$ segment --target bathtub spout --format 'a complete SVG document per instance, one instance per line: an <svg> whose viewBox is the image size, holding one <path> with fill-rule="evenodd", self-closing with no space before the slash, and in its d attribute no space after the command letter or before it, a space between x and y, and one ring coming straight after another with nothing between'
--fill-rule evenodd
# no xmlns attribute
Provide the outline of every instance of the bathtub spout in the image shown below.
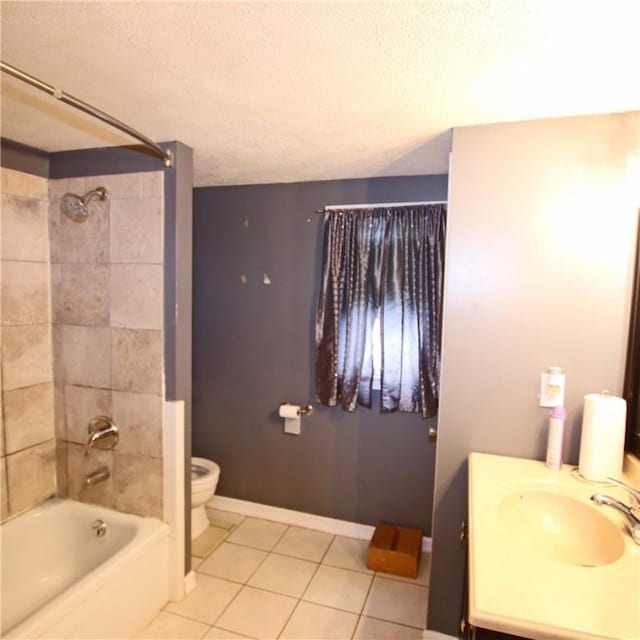
<svg viewBox="0 0 640 640"><path fill-rule="evenodd" d="M93 486L108 479L111 475L109 470L105 465L93 473L89 474L85 477L84 485L85 489Z"/></svg>

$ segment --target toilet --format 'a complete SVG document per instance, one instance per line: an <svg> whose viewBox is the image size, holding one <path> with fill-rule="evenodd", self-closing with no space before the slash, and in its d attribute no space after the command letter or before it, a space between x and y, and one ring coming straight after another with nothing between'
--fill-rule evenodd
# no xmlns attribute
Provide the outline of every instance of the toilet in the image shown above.
<svg viewBox="0 0 640 640"><path fill-rule="evenodd" d="M203 533L209 525L205 510L206 503L210 501L215 492L220 473L220 469L218 465L210 460L204 458L192 457L191 460L191 539L193 540Z"/></svg>

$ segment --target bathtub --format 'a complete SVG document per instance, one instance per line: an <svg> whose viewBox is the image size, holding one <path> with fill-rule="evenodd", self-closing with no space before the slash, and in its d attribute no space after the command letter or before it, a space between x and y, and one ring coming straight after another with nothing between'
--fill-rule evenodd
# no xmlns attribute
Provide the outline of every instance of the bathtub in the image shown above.
<svg viewBox="0 0 640 640"><path fill-rule="evenodd" d="M5 523L0 529L1 571L1 638L128 638L142 629L168 600L168 526L161 521L117 512L100 507L55 498ZM104 521L103 535L98 535L99 526L93 527L97 520Z"/></svg>

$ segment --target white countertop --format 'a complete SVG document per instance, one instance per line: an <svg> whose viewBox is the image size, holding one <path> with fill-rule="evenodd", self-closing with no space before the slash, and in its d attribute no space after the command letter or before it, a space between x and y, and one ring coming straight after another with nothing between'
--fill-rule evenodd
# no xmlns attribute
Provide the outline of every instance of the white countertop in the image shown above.
<svg viewBox="0 0 640 640"><path fill-rule="evenodd" d="M624 548L619 558L609 564L592 567L579 566L542 558L527 551L516 542L499 516L499 506L503 499L519 491L544 491L572 498L585 503L624 531L624 519L609 507L598 507L589 500L593 493L604 493L629 504L625 490L612 486L602 487L586 483L571 475L572 466L564 465L561 471L550 471L543 462L472 452L469 459L469 621L476 626L542 640L574 640L600 638L611 640L640 640L640 547L624 532Z"/></svg>

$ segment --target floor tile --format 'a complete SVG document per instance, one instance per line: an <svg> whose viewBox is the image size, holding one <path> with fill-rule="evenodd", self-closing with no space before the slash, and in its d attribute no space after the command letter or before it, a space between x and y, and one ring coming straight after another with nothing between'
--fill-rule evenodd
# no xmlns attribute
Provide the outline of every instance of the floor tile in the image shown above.
<svg viewBox="0 0 640 640"><path fill-rule="evenodd" d="M208 518L211 525L229 530L242 522L246 517L242 515L209 507L204 507Z"/></svg>
<svg viewBox="0 0 640 640"><path fill-rule="evenodd" d="M296 599L264 591L250 587L244 587L216 623L217 627L252 637L270 639L277 638L288 619L296 604Z"/></svg>
<svg viewBox="0 0 640 640"><path fill-rule="evenodd" d="M363 611L363 615L424 629L426 622L428 588L376 576Z"/></svg>
<svg viewBox="0 0 640 640"><path fill-rule="evenodd" d="M235 632L229 631L215 627L212 627L207 633L204 637L204 640L245 640L249 636L244 636Z"/></svg>
<svg viewBox="0 0 640 640"><path fill-rule="evenodd" d="M303 600L356 613L360 613L366 598L373 576L357 572L321 565L309 585L303 596Z"/></svg>
<svg viewBox="0 0 640 640"><path fill-rule="evenodd" d="M196 588L178 603L171 602L165 606L165 610L210 625L214 623L228 605L242 588L240 584L198 573Z"/></svg>
<svg viewBox="0 0 640 640"><path fill-rule="evenodd" d="M430 560L431 558L430 553L422 553L417 578L409 578L388 573L382 572L375 574L388 579L392 579L422 586L429 586L430 568Z"/></svg>
<svg viewBox="0 0 640 640"><path fill-rule="evenodd" d="M280 638L290 640L343 640L351 638L358 619L358 615L306 602L300 602L288 622L280 637Z"/></svg>
<svg viewBox="0 0 640 640"><path fill-rule="evenodd" d="M233 543L268 551L272 550L287 529L287 525L259 519L248 517L232 531L227 540Z"/></svg>
<svg viewBox="0 0 640 640"><path fill-rule="evenodd" d="M316 563L271 553L265 560L249 580L248 585L298 598L302 595L318 566Z"/></svg>
<svg viewBox="0 0 640 640"><path fill-rule="evenodd" d="M422 629L400 625L393 623L362 616L359 621L356 631L353 637L356 640L422 640Z"/></svg>
<svg viewBox="0 0 640 640"><path fill-rule="evenodd" d="M203 561L203 558L191 555L191 570L196 570Z"/></svg>
<svg viewBox="0 0 640 640"><path fill-rule="evenodd" d="M208 629L208 625L163 611L161 611L138 638L166 639L170 640L187 639L187 640L203 638Z"/></svg>
<svg viewBox="0 0 640 640"><path fill-rule="evenodd" d="M322 561L322 563L327 565L369 573L374 573L367 568L367 557L368 541L340 536L336 536Z"/></svg>
<svg viewBox="0 0 640 640"><path fill-rule="evenodd" d="M334 536L331 534L313 530L291 526L277 544L273 550L274 552L316 562L321 561Z"/></svg>
<svg viewBox="0 0 640 640"><path fill-rule="evenodd" d="M213 526L209 526L201 535L191 542L191 551L192 555L203 558L227 536L229 530Z"/></svg>
<svg viewBox="0 0 640 640"><path fill-rule="evenodd" d="M199 566L198 571L203 573L237 582L245 583L255 571L267 555L266 552L224 542Z"/></svg>

